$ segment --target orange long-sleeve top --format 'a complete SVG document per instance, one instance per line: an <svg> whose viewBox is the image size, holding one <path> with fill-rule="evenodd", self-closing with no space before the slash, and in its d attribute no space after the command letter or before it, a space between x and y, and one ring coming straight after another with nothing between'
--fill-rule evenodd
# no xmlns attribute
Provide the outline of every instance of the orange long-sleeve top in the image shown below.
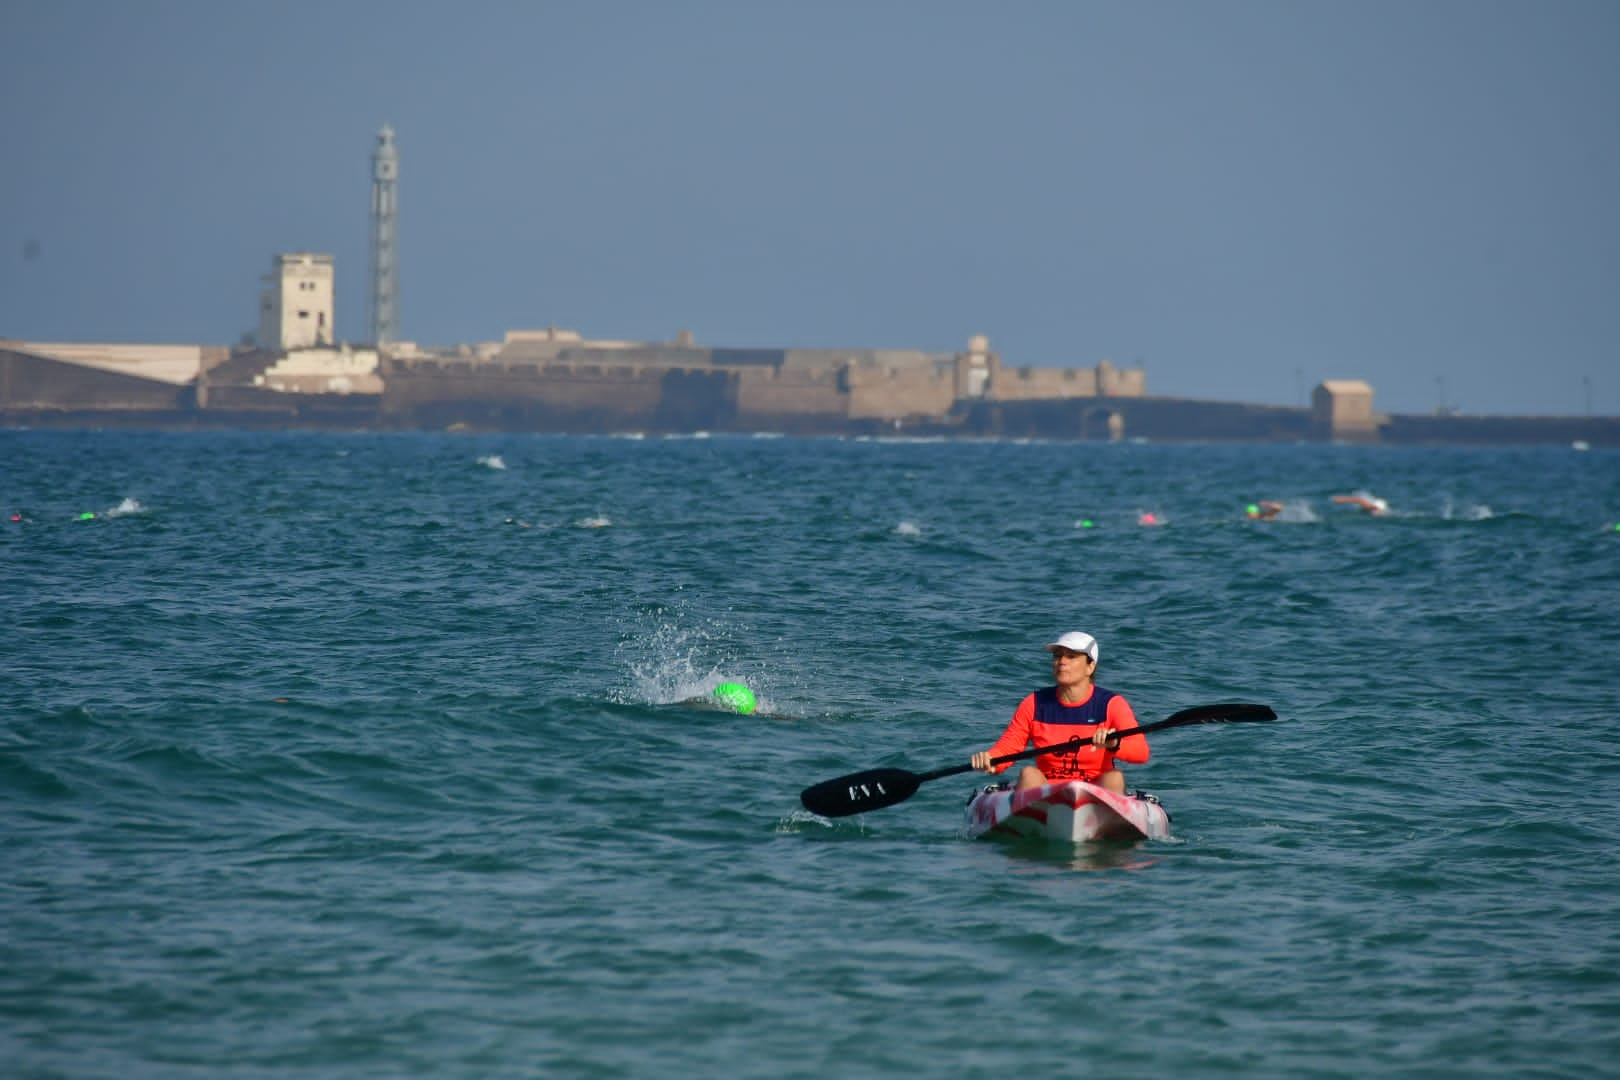
<svg viewBox="0 0 1620 1080"><path fill-rule="evenodd" d="M1036 756L1035 763L1050 783L1069 780L1093 780L1115 767L1115 760L1136 764L1147 763L1151 752L1145 735L1131 735L1122 739L1117 750L1111 752L1089 743L1095 730L1104 724L1117 731L1137 726L1134 711L1123 696L1094 685L1085 700L1073 705L1056 700L1054 688L1026 696L1017 707L1006 730L989 750L992 757L1006 756L1033 746L1064 744L1077 737L1082 741L1074 750ZM1037 719L1037 695L1043 693L1051 696L1044 715L1057 721ZM995 772L1003 772L1011 762L996 767Z"/></svg>

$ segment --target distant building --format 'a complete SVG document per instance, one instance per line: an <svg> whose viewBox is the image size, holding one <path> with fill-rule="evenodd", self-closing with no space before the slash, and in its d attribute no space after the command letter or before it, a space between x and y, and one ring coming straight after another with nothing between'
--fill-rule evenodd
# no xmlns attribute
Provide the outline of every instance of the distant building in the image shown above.
<svg viewBox="0 0 1620 1080"><path fill-rule="evenodd" d="M1379 419L1373 411L1373 388L1367 382L1359 380L1325 380L1313 390L1313 423L1332 439L1351 442L1378 441Z"/></svg>
<svg viewBox="0 0 1620 1080"><path fill-rule="evenodd" d="M272 273L266 277L260 300L259 348L273 352L332 345L334 340L334 265L332 255L305 253L275 255Z"/></svg>
<svg viewBox="0 0 1620 1080"><path fill-rule="evenodd" d="M308 253L276 254L261 297L258 348L232 367L251 368L251 372L224 369L203 379L198 400L206 405L234 378L260 388L285 393L316 394L380 394L383 385L377 375L378 357L376 350L334 344L335 305L334 262L332 255Z"/></svg>

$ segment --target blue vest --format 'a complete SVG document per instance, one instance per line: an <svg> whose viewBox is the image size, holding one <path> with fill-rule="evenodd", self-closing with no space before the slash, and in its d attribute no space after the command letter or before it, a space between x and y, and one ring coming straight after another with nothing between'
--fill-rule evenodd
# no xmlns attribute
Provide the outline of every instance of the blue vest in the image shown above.
<svg viewBox="0 0 1620 1080"><path fill-rule="evenodd" d="M1106 722L1109 702L1116 696L1114 692L1094 685L1090 699L1083 706L1065 706L1058 701L1058 688L1054 686L1035 691L1034 722L1051 725L1075 725L1094 726Z"/></svg>

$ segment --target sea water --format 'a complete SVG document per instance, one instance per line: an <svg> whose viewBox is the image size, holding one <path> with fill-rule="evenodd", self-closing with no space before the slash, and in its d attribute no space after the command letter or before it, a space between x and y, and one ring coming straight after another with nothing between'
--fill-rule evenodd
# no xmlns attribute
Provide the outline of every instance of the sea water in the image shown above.
<svg viewBox="0 0 1620 1080"><path fill-rule="evenodd" d="M402 434L50 432L0 430L0 1073L8 1077L851 1077L1091 1075L1114 1077L1613 1077L1620 1052L1620 456L1613 451ZM798 805L803 786L879 765L922 771L961 763L996 739L1022 695L1050 680L1044 643L1072 628L1100 638L1099 683L1125 694L1144 723L1208 701L1269 703L1276 722L1178 728L1152 736L1152 761L1127 773L1173 813L1174 840L1121 847L1012 846L964 837L960 811L974 775L931 781L904 803L856 818L820 820ZM733 679L755 689L760 713L743 717L692 705ZM1388 501L1379 518L1332 500L1358 490ZM1243 508L1262 498L1286 504L1277 520L1249 521Z"/></svg>

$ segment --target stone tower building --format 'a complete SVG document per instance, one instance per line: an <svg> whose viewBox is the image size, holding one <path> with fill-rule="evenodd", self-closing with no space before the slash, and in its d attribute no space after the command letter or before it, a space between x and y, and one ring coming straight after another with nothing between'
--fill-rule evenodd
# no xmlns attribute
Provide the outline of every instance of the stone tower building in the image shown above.
<svg viewBox="0 0 1620 1080"><path fill-rule="evenodd" d="M332 255L305 253L275 255L272 273L263 279L266 284L261 293L258 344L260 348L277 352L332 344L334 337L334 268Z"/></svg>

